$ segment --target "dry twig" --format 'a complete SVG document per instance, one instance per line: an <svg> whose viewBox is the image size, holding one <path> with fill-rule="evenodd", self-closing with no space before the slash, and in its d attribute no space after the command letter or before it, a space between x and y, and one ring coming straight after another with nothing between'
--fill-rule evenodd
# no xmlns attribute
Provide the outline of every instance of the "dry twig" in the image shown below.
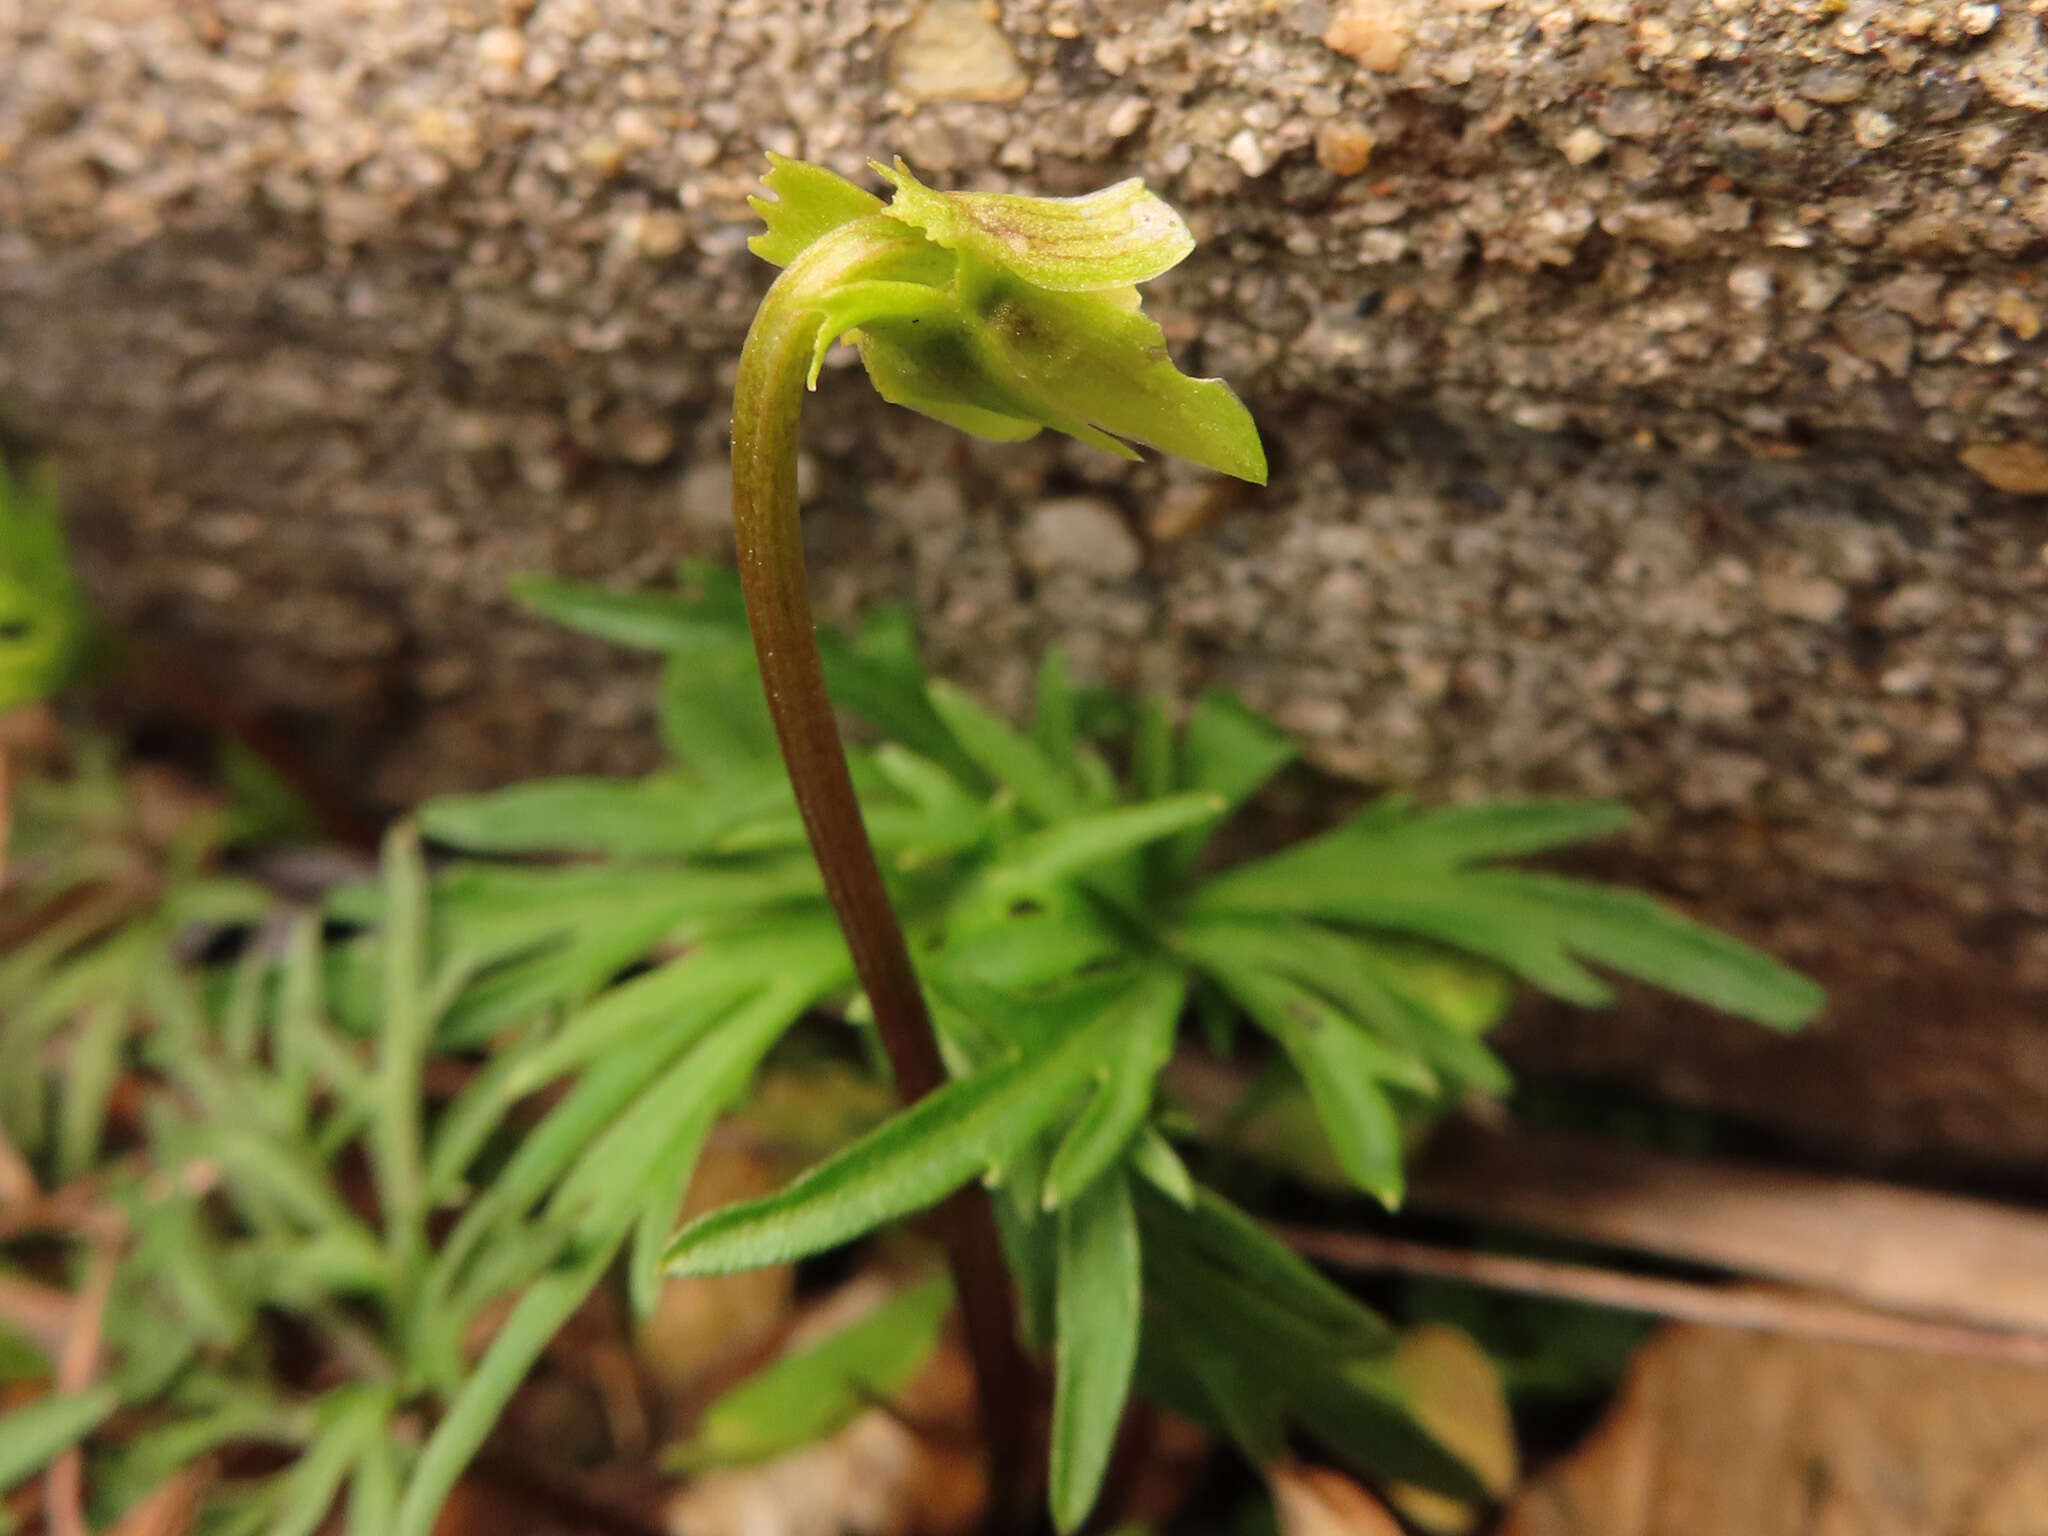
<svg viewBox="0 0 2048 1536"><path fill-rule="evenodd" d="M2048 1366L2048 1335L1954 1325L1895 1315L1830 1296L1758 1286L1729 1286L1636 1275L1587 1266L1443 1247L1365 1234L1277 1226L1275 1234L1299 1252L1343 1268L1430 1276L1498 1289L1743 1330L1785 1334L1925 1353L1976 1357L2032 1366Z"/></svg>
<svg viewBox="0 0 2048 1536"><path fill-rule="evenodd" d="M1548 1134L1498 1135L1460 1128L1440 1139L1415 1173L1412 1201L1417 1208L1614 1248L1659 1255L1860 1302L1872 1308L1991 1331L2011 1330L2048 1335L2048 1216L2025 1208L1830 1174L1679 1157L1587 1138Z"/></svg>
<svg viewBox="0 0 2048 1536"><path fill-rule="evenodd" d="M97 1375L105 1310L115 1278L123 1235L111 1217L99 1223L90 1266L73 1310L69 1332L58 1361L54 1390L62 1395L85 1391ZM72 1445L51 1463L44 1481L45 1522L50 1536L91 1536L84 1514L84 1466L82 1449Z"/></svg>
<svg viewBox="0 0 2048 1536"><path fill-rule="evenodd" d="M0 1317L9 1329L25 1338L47 1357L55 1358L64 1347L70 1331L75 1305L74 1298L66 1291L8 1272L0 1272Z"/></svg>
<svg viewBox="0 0 2048 1536"><path fill-rule="evenodd" d="M0 1243L36 1233L82 1233L92 1228L105 1212L100 1200L102 1185L117 1174L141 1171L140 1156L128 1156L44 1194L31 1189L29 1197L20 1201L0 1200Z"/></svg>
<svg viewBox="0 0 2048 1536"><path fill-rule="evenodd" d="M106 1536L188 1536L196 1519L205 1490L213 1478L215 1469L210 1461L202 1461L179 1471L136 1502Z"/></svg>

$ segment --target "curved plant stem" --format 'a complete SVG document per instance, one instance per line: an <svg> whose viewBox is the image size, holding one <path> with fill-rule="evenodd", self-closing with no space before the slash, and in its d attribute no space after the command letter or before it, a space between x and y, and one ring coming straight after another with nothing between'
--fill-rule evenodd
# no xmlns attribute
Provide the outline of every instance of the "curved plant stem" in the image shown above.
<svg viewBox="0 0 2048 1536"><path fill-rule="evenodd" d="M913 1102L946 1082L946 1075L924 999L861 818L824 681L805 574L796 483L797 429L817 328L816 301L834 285L872 275L901 253L910 235L891 220L867 217L842 226L815 242L780 274L753 321L739 362L732 429L733 503L739 570L768 704L803 821L904 1102ZM1034 1417L1032 1372L1015 1339L1009 1281L991 1211L983 1191L970 1186L934 1212L965 1320L987 1450L991 1527L1013 1524L1030 1505L1022 1485Z"/></svg>

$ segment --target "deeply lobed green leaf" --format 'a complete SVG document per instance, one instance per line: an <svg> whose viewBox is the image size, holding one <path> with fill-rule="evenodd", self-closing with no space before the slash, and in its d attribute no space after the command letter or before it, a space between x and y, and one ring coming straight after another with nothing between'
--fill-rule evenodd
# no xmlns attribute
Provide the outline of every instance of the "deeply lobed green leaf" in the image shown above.
<svg viewBox="0 0 2048 1536"><path fill-rule="evenodd" d="M1580 962L1593 961L1772 1027L1793 1028L1809 1020L1825 1002L1819 987L1766 955L1673 913L1646 896L1552 876L1478 867L1480 861L1554 848L1623 824L1625 809L1601 803L1534 802L1453 809L1418 815L1374 812L1300 845L1232 871L1203 887L1188 907L1193 916L1297 914L1330 922L1417 936L1490 959L1564 1000L1597 1006L1612 1000L1609 989Z"/></svg>

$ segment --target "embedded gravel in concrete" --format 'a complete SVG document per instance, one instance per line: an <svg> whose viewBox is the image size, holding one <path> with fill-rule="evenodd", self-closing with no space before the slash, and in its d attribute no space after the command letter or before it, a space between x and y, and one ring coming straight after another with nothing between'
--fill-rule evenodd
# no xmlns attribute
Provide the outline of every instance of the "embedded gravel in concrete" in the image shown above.
<svg viewBox="0 0 2048 1536"><path fill-rule="evenodd" d="M902 153L934 182L1077 192L1137 172L1185 209L1204 245L1151 299L1184 363L1234 380L1269 429L1277 476L1262 494L1056 445L975 446L882 406L836 369L819 395L806 477L825 604L912 597L944 668L1015 704L1039 644L1058 639L1085 672L1174 690L1226 684L1290 724L1333 773L1440 794L1622 793L1647 811L1620 864L1823 970L1844 991L1839 1028L1790 1049L1689 1020L1675 1035L1597 1022L1534 1032L1530 1058L1643 1079L1869 1147L2037 1157L2048 1148L2048 1054L2035 1021L2048 994L2048 545L2041 260L2048 251L2048 5L1855 0L1099 0L832 0L0 0L0 425L58 458L79 505L91 582L114 614L171 655L296 722L328 761L389 803L549 768L632 768L650 757L646 669L518 618L501 596L507 575L539 568L641 585L722 544L722 425L733 357L767 273L742 247L764 146L856 171L865 155Z"/></svg>

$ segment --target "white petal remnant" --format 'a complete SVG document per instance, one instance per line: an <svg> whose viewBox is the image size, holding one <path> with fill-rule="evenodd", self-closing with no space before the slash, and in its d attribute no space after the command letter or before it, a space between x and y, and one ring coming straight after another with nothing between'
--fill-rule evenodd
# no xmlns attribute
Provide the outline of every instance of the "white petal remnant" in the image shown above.
<svg viewBox="0 0 2048 1536"><path fill-rule="evenodd" d="M1150 280L1180 263L1194 248L1194 239L1178 213L1134 177L1080 197L1054 198L984 193L939 193L919 183L900 160L893 167L873 166L897 191L890 211L946 249L963 250L1013 269L1030 282L1053 291L1099 291Z"/></svg>

